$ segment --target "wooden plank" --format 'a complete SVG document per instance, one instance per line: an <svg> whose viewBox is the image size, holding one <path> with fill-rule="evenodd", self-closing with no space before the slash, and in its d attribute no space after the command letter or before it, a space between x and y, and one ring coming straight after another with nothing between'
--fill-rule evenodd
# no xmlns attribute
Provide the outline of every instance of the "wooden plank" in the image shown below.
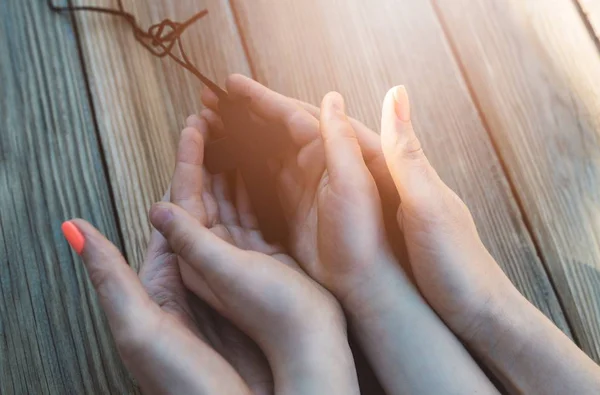
<svg viewBox="0 0 600 395"><path fill-rule="evenodd" d="M80 12L77 17L86 65L92 89L93 103L97 113L99 130L115 195L120 227L125 236L125 249L133 267L141 262L149 234L148 210L151 204L160 199L171 178L177 139L187 116L199 110L202 85L194 76L169 59L156 59L135 40L129 25L114 17ZM227 0L182 0L175 2L164 0L127 0L123 2L127 11L135 15L141 26L148 27L167 18L177 21L184 21L197 12L207 8L210 14L189 28L182 38L186 51L199 70L223 85L226 76L232 72L248 73L247 64ZM116 1L104 0L92 4L116 8ZM79 0L76 5L90 4L89 0Z"/></svg>
<svg viewBox="0 0 600 395"><path fill-rule="evenodd" d="M115 221L111 208L109 192L102 164L73 31L68 20L56 17L47 9L44 1L34 0L2 1L0 20L0 161L0 394L66 394L131 393L134 388L117 355L105 321L80 259L73 254L61 234L60 225L65 219L75 216L87 218L118 244Z"/></svg>
<svg viewBox="0 0 600 395"><path fill-rule="evenodd" d="M600 362L600 217L600 78L600 55L573 2L569 0L537 1L512 0L499 3L494 0L437 0L436 4L449 36L461 60L466 75L519 197L544 260L549 270L577 340L588 354Z"/></svg>
<svg viewBox="0 0 600 395"><path fill-rule="evenodd" d="M587 19L590 26L597 40L600 41L600 0L577 0L578 3L581 10Z"/></svg>
<svg viewBox="0 0 600 395"><path fill-rule="evenodd" d="M484 241L517 287L564 331L570 333L556 297L524 223L495 152L448 45L433 9L429 1L399 0L358 1L308 0L303 1L233 0L234 9L244 37L253 69L258 80L283 93L317 103L328 90L338 90L348 98L349 111L378 131L382 99L387 89L399 83L406 84L411 95L416 123L426 151L444 180L464 198L473 213Z"/></svg>

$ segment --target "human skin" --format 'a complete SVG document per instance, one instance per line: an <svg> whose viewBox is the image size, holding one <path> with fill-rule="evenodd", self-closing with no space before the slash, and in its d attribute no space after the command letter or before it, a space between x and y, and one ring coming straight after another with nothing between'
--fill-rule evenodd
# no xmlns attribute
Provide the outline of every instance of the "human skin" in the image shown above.
<svg viewBox="0 0 600 395"><path fill-rule="evenodd" d="M539 393L550 394L573 393L599 393L600 372L598 367L540 312L517 291L482 244L468 209L458 196L444 184L427 160L412 126L408 98L405 91L394 89L387 94L383 105L381 137L356 120L349 119L366 164L376 183L386 215L396 223L395 227L387 227L389 237L394 245L407 245L397 250L406 252L410 258L403 257L403 264L427 301L450 328L514 393ZM254 113L266 121L280 123L309 141L319 133L315 121L321 117L321 110L311 105L277 94L242 76L231 76L227 83L228 91L252 98ZM205 89L202 99L209 109L201 114L218 128L218 101ZM313 115L314 121L307 118L306 113Z"/></svg>
<svg viewBox="0 0 600 395"><path fill-rule="evenodd" d="M545 316L520 294L504 274L482 243L469 210L456 194L444 184L427 159L412 126L408 97L404 91L400 103L406 115L402 120L394 114L394 92L389 92L385 99L382 120L382 150L402 203L397 214L398 223L404 233L413 273L419 288L436 311L447 323L515 393L563 394L567 393L588 394L600 394L600 368L573 343Z"/></svg>
<svg viewBox="0 0 600 395"><path fill-rule="evenodd" d="M186 206L189 211L169 202L155 205L151 212L151 219L158 229L164 232L166 239L156 232L152 237L152 247L163 247L167 241L178 248L173 251L185 259L179 261L184 268L181 274L165 271L168 266L179 267L170 249L151 250L149 256L163 256L146 267L156 275L143 275L155 286L145 288L114 246L84 220L69 221L85 240L81 254L108 318L120 352L125 364L140 384L144 393L158 394L169 393L251 393L244 379L253 379L254 393L269 393L270 371L265 372L259 355L251 348L244 346L236 368L244 368L244 378L220 355L203 341L203 337L191 326L190 306L173 296L179 294L178 281L186 283L218 311L247 331L261 347L273 368L276 394L358 393L355 371L346 336L345 320L338 304L332 296L298 269L293 260L283 254L280 248L265 244L255 226L255 221L242 185L237 185L238 210L230 200L224 177L216 177L208 188L206 184L211 179L203 176L202 161L204 124L196 118L187 121L194 126L182 131L170 199ZM170 276L180 280L160 283L159 279ZM202 225L203 221L211 221L211 230ZM311 319L307 321L305 308L311 312ZM154 300L149 297L147 289L153 290ZM258 367L253 372L251 364L258 361ZM199 254L195 248L207 245ZM218 251L226 253L219 260ZM189 248L187 242L191 242L194 248ZM167 256L168 262L159 261ZM162 272L152 266L162 267ZM211 207L205 211L205 203Z"/></svg>
<svg viewBox="0 0 600 395"><path fill-rule="evenodd" d="M250 390L235 370L217 353L201 339L189 325L187 318L168 308L164 308L152 300L136 274L128 265L116 247L85 220L75 219L64 224L63 228L71 227L68 239L72 243L73 233L78 234L84 241L81 249L76 248L83 260L92 283L97 292L99 301L106 315L120 355L126 367L137 381L144 394L167 394L171 393L188 394L233 393L250 394Z"/></svg>
<svg viewBox="0 0 600 395"><path fill-rule="evenodd" d="M281 247L267 244L258 230L242 180L238 176L236 191L229 191L224 175L213 176L212 186L207 183L211 177L203 170L203 134L199 131L204 127L201 122L182 132L171 196L173 202L196 214L195 219L176 205L158 204L152 208L150 218L156 229L164 235L174 252L181 257L180 264L184 284L251 337L263 350L272 368L275 381L275 393L359 393L352 356L347 342L346 325L340 306L331 294L303 273L294 260L286 254ZM207 215L208 210L217 203L216 215Z"/></svg>
<svg viewBox="0 0 600 395"><path fill-rule="evenodd" d="M319 120L297 106L250 80L235 75L228 82L229 95L248 96L255 114L265 122L278 122L283 124L297 145L296 149L284 154L277 172L282 201L291 229L291 250L307 273L332 292L342 304L353 329L386 392L391 394L454 393L497 393L495 389L458 340L430 308L401 268L387 239L377 186L363 159L354 129L345 114L343 98L337 93L327 94L322 103ZM219 128L218 113L203 114Z"/></svg>

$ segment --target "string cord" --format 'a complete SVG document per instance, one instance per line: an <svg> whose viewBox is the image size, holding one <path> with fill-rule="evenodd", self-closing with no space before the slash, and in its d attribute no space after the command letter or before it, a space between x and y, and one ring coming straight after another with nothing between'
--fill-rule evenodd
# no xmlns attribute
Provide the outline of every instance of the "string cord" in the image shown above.
<svg viewBox="0 0 600 395"><path fill-rule="evenodd" d="M60 7L53 4L52 0L48 0L49 7L55 12L93 12L106 14L116 16L127 22L131 27L133 31L135 39L153 55L160 58L169 57L194 75L205 85L221 99L227 99L227 93L215 83L198 70L190 60L185 51L182 42L181 37L187 28L208 14L208 10L203 10L195 14L183 23L175 22L167 18L160 22L149 27L147 31L141 28L133 14L125 11L122 0L118 0L118 9L107 8L94 6L75 6L69 5ZM181 58L173 53L175 46L179 51Z"/></svg>

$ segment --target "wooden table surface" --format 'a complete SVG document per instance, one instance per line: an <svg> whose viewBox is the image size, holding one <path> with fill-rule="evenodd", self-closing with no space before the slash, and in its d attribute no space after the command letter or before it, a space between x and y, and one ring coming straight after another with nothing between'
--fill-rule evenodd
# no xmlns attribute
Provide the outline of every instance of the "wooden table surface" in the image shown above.
<svg viewBox="0 0 600 395"><path fill-rule="evenodd" d="M325 93L336 89L346 96L351 114L377 130L382 98L389 87L405 83L412 97L416 125L428 156L445 181L464 199L472 211L485 243L516 286L596 361L600 362L600 77L600 0L125 0L125 5L145 27L169 17L180 21L205 8L210 14L192 27L182 39L199 68L221 84L231 72L244 73L282 93L318 104ZM44 0L0 0L0 394L64 394L135 393L137 389L122 367L83 266L65 242L60 231L61 221L76 216L90 220L121 248L134 268L141 262L149 232L147 209L164 193L172 171L176 139L187 115L200 111L199 94L202 86L193 76L169 60L155 59L133 39L130 28L115 17L85 14L72 18L51 13ZM115 6L110 0L76 0L75 4Z"/></svg>

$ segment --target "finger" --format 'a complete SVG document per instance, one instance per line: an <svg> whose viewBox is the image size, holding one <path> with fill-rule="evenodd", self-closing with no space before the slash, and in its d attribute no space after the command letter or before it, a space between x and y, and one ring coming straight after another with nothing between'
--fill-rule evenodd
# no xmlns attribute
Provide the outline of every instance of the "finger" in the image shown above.
<svg viewBox="0 0 600 395"><path fill-rule="evenodd" d="M251 98L250 107L253 112L266 121L280 124L286 127L292 139L298 146L302 146L315 139L318 138L318 121L301 107L297 105L286 97L267 88L254 80L238 74L233 74L227 80L227 86L229 94L233 98L246 97Z"/></svg>
<svg viewBox="0 0 600 395"><path fill-rule="evenodd" d="M254 213L247 190L246 189L243 178L238 171L236 174L236 205L241 226L246 229L253 229L258 230L259 226L257 218Z"/></svg>
<svg viewBox="0 0 600 395"><path fill-rule="evenodd" d="M219 100L216 94L211 90L207 87L205 87L202 92L201 95L201 102L208 108L214 111L218 112L218 106Z"/></svg>
<svg viewBox="0 0 600 395"><path fill-rule="evenodd" d="M149 266L153 266L157 258L161 256L170 252L170 248L168 244L164 238L156 229L152 229L150 238L147 249L147 253L146 258L140 270L140 277L144 278L144 273L148 270L153 268ZM162 202L166 202L170 201L170 185L169 187L163 196L161 200Z"/></svg>
<svg viewBox="0 0 600 395"><path fill-rule="evenodd" d="M292 221L297 213L299 203L303 196L303 193L307 190L307 184L304 178L306 175L299 167L294 157L287 157L282 164L281 170L277 174L277 188L279 196L281 196L281 201L285 216L288 221ZM312 185L308 187L309 189Z"/></svg>
<svg viewBox="0 0 600 395"><path fill-rule="evenodd" d="M397 208L399 203L397 191L388 169L381 146L381 139L379 135L361 122L351 117L347 117L356 134L364 160L377 185L385 207L392 207ZM297 105L302 106L305 110L318 119L320 118L320 109L313 105L293 98Z"/></svg>
<svg viewBox="0 0 600 395"><path fill-rule="evenodd" d="M281 313L294 315L299 313L293 313L279 309L272 309L273 302L270 296L282 285L272 278L289 277L289 300L279 300L283 306L290 309L294 307L296 296L294 288L307 279L288 267L279 263L275 258L252 251L244 251L228 243L200 224L179 207L169 203L157 203L152 208L150 218L151 222L166 238L174 251L187 262L192 269L201 276L217 297L217 302L206 300L216 309L257 340L271 338L275 333L264 333L264 322L257 322L256 314L275 314L275 318ZM195 293L194 284L189 284L184 275L184 282Z"/></svg>
<svg viewBox="0 0 600 395"><path fill-rule="evenodd" d="M209 129L222 133L224 129L224 125L222 120L218 113L210 109L205 109L201 111L200 115L206 122L209 126Z"/></svg>
<svg viewBox="0 0 600 395"><path fill-rule="evenodd" d="M379 135L370 129L361 122L351 117L347 118L354 130L360 146L364 160L369 166L369 162L376 160L383 156ZM311 104L295 99L291 99L299 106L300 106L317 119L319 120L321 111L319 108Z"/></svg>
<svg viewBox="0 0 600 395"><path fill-rule="evenodd" d="M187 212L174 204L164 203L156 203L150 211L150 220L154 227L166 238L174 252L178 255L193 268L199 272L216 276L227 272L231 265L222 263L234 261L241 251L220 238L198 222ZM210 283L209 278L205 276L206 281Z"/></svg>
<svg viewBox="0 0 600 395"><path fill-rule="evenodd" d="M242 299L246 294L248 289L253 287L249 278L252 274L252 269L244 263L244 252L221 238L200 224L184 210L177 206L167 203L158 203L153 206L150 213L150 219L154 227L161 232L173 250L186 264L181 266L183 281L188 288L222 314L228 314L227 306L231 303L239 303L240 291Z"/></svg>
<svg viewBox="0 0 600 395"><path fill-rule="evenodd" d="M209 134L209 128L206 127L205 123L201 118L200 116L194 114L194 115L189 116L186 120L186 127L190 127L195 129L202 135L203 141L208 141L210 137Z"/></svg>
<svg viewBox="0 0 600 395"><path fill-rule="evenodd" d="M196 128L188 127L182 131L176 158L176 165L171 187L171 201L183 208L204 224L208 223L208 220L203 202L203 161L204 147L202 135ZM199 125L203 131L207 129L206 123L202 121Z"/></svg>
<svg viewBox="0 0 600 395"><path fill-rule="evenodd" d="M325 96L322 103L320 123L320 129L325 150L327 169L332 184L354 184L363 182L367 179L368 171L361 154L360 148L354 131L345 113L344 101L341 95L335 92L331 92Z"/></svg>
<svg viewBox="0 0 600 395"><path fill-rule="evenodd" d="M202 202L204 206L204 210L207 219L207 223L211 224L214 222L217 215L217 206L211 191L212 176L203 166L202 175ZM209 141L210 137L210 130L211 128L204 117L196 115L191 115L186 122L187 126L196 129L202 136L204 142ZM213 131L220 132L221 130L217 129L213 129Z"/></svg>
<svg viewBox="0 0 600 395"><path fill-rule="evenodd" d="M390 90L385 97L382 114L382 126L381 141L383 153L393 180L403 203L424 201L423 198L435 196L438 194L441 181L426 157L419 141L414 131L410 114L410 106L406 89L401 85Z"/></svg>
<svg viewBox="0 0 600 395"><path fill-rule="evenodd" d="M238 217L238 213L232 199L231 193L226 175L227 174L218 174L213 177L213 190L215 198L217 202L219 212L220 222L221 224L229 226L239 226L240 222Z"/></svg>
<svg viewBox="0 0 600 395"><path fill-rule="evenodd" d="M153 318L157 308L152 302L143 287L136 273L130 268L117 248L90 224L80 219L75 219L63 223L62 230L65 237L74 250L82 257L91 282L98 295L100 303L107 317L114 336L118 339L120 334L131 333L137 328L143 328Z"/></svg>

